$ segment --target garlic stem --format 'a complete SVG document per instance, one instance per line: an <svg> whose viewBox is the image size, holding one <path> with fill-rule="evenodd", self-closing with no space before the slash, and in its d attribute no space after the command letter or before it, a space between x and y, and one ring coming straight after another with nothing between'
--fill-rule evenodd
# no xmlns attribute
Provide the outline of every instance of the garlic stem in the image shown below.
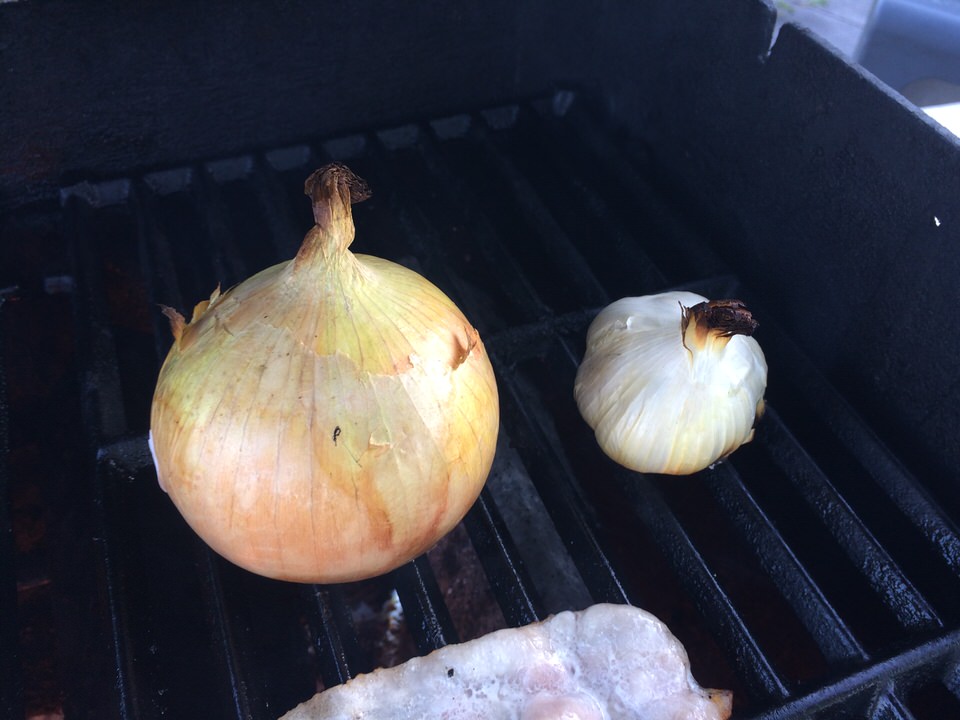
<svg viewBox="0 0 960 720"><path fill-rule="evenodd" d="M704 350L716 351L722 349L734 335L751 336L759 325L742 301L734 299L705 301L689 307L682 307L681 332L683 345L691 355Z"/></svg>

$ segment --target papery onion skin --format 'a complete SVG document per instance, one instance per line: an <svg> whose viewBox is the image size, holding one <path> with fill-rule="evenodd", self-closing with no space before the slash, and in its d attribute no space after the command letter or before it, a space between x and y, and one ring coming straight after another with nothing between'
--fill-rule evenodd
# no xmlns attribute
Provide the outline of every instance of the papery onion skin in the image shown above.
<svg viewBox="0 0 960 720"><path fill-rule="evenodd" d="M763 411L768 367L759 343L742 328L735 332L704 332L702 326L685 335L685 310L711 301L695 293L675 291L652 295L621 299L604 308L587 329L587 351L576 375L574 396L581 415L594 431L602 450L620 465L639 472L678 475L695 473L722 459L753 438L755 423ZM723 311L728 300L715 303Z"/></svg>
<svg viewBox="0 0 960 720"><path fill-rule="evenodd" d="M268 577L304 582L345 582L382 574L427 550L462 518L481 491L493 461L499 424L498 394L493 370L478 333L449 298L420 275L393 262L347 251L354 234L350 204L355 176L341 166L327 166L307 181L317 222L295 259L265 270L198 307L190 324L168 311L176 339L161 370L152 405L151 434L159 480L189 524L216 551L239 566Z"/></svg>

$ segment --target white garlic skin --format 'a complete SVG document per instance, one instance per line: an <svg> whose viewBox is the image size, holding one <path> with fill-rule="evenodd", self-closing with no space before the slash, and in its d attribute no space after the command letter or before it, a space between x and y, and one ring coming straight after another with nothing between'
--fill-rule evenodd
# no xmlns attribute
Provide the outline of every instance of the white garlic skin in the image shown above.
<svg viewBox="0 0 960 720"><path fill-rule="evenodd" d="M609 305L592 321L587 334L587 350L577 373L574 394L581 415L594 431L600 447L613 461L638 472L683 475L697 472L722 459L753 438L755 421L762 412L768 365L756 339L742 334L710 341L701 349L685 347L682 329L683 310L708 300L697 294L680 290L647 296L624 298Z"/></svg>

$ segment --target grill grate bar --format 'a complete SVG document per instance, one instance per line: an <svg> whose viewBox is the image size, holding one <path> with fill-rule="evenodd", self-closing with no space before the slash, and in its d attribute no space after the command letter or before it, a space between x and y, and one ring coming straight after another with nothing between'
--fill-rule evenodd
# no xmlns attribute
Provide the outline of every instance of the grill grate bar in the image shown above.
<svg viewBox="0 0 960 720"><path fill-rule="evenodd" d="M466 185L463 174L454 170L446 153L447 145L440 142L433 132L422 135L419 151L430 181L429 188L436 197L432 215L459 217L472 237L471 251L480 253L488 266L497 269L497 285L517 322L529 322L551 315L551 310L541 297L513 255L503 246L501 236L485 213L480 208L476 197Z"/></svg>
<svg viewBox="0 0 960 720"><path fill-rule="evenodd" d="M769 448L774 461L795 485L828 528L856 566L860 568L876 594L880 597L903 625L910 628L931 628L943 625L935 611L864 525L860 519L785 426L774 408L769 407L758 435L762 443Z"/></svg>
<svg viewBox="0 0 960 720"><path fill-rule="evenodd" d="M525 393L514 380L508 377L501 385L501 407L517 419L508 423L530 475L557 530L560 534L595 602L628 602L626 592L583 511L583 504L570 471L560 463L561 453L549 453L526 452L525 448L558 447L558 441L544 436L545 428L549 426L545 411L537 406L536 400Z"/></svg>
<svg viewBox="0 0 960 720"><path fill-rule="evenodd" d="M436 207L444 203L449 207L455 202L451 199L438 199L431 196L433 188L429 183L430 178L415 175L413 181L409 176L410 161L402 168L397 156L404 148L391 150L383 134L373 134L367 144L378 171L377 184L383 187L387 205L406 242L419 258L425 258L429 263L429 269L423 268L433 282L444 290L459 307L465 306L473 291L464 274L450 270L457 262L455 255L457 248L449 231L445 235L434 218L447 210ZM425 128L413 126L407 130L418 139L430 132ZM483 316L474 319L484 335Z"/></svg>
<svg viewBox="0 0 960 720"><path fill-rule="evenodd" d="M243 261L243 255L237 245L235 228L231 226L229 213L236 208L228 208L221 185L214 182L211 176L214 172L208 165L196 173L197 180L192 186L194 207L198 209L203 225L203 235L208 240L215 277L219 279L224 290L240 282L251 274L251 269ZM245 158L232 161L245 164ZM200 297L206 297L209 292Z"/></svg>
<svg viewBox="0 0 960 720"><path fill-rule="evenodd" d="M960 577L960 530L954 522L921 486L917 478L895 457L875 433L791 342L777 328L768 328L763 341L775 355L783 376L792 379L792 384L798 388L790 395L791 404L802 405L802 412L822 429L826 429L869 475L872 482L890 499L948 566L954 576ZM792 415L786 420L793 428L801 424ZM805 446L813 445L805 441Z"/></svg>
<svg viewBox="0 0 960 720"><path fill-rule="evenodd" d="M737 664L737 669L754 693L769 700L780 700L790 696L790 691L786 683L773 666L753 635L730 598L717 581L714 574L689 535L666 502L648 478L617 471L617 481L623 486L625 494L633 504L634 512L655 539L689 593L695 600L716 637L722 641Z"/></svg>
<svg viewBox="0 0 960 720"><path fill-rule="evenodd" d="M951 693L958 698L960 698L960 656L957 656L955 664L944 673L944 683Z"/></svg>
<svg viewBox="0 0 960 720"><path fill-rule="evenodd" d="M294 257L306 230L304 225L309 223L308 201L305 195L303 199L304 221L297 222L291 199L284 190L278 170L268 157L257 156L255 169L248 181L254 185L254 191L258 201L258 208L262 214L276 253L277 261ZM312 156L307 149L302 148L302 159L306 160ZM304 162L303 167L309 167L309 163Z"/></svg>
<svg viewBox="0 0 960 720"><path fill-rule="evenodd" d="M99 255L90 241L98 235L91 206L75 195L66 198L63 210L63 232L73 252L75 267L74 274L78 279L78 339L83 377L82 409L87 443L95 448L103 438L115 438L124 434L127 429L114 339L107 320L103 279L96 264ZM85 658L94 668L97 663L115 668L115 679L108 687L94 688L80 684L74 688L74 695L67 699L79 709L88 704L95 707L102 702L106 717L130 718L136 716L132 705L138 696L131 670L131 653L124 581L118 574L118 548L108 521L106 507L111 498L102 463L97 459L91 462L85 473L91 489L92 512L89 522L94 544L96 569L102 573L102 581L105 645L98 650L104 654L96 660ZM102 628L90 628L94 635Z"/></svg>
<svg viewBox="0 0 960 720"><path fill-rule="evenodd" d="M307 607L316 614L311 623L315 629L314 634L314 645L318 655L322 679L326 687L343 683L357 674L372 671L372 662L361 653L342 592L337 586L304 586L304 591L308 598Z"/></svg>
<svg viewBox="0 0 960 720"><path fill-rule="evenodd" d="M893 687L889 687L887 691L878 696L869 712L869 717L873 720L913 720L914 716L907 708L902 701L897 695Z"/></svg>
<svg viewBox="0 0 960 720"><path fill-rule="evenodd" d="M867 659L867 653L771 522L730 463L722 463L711 471L703 474L704 481L714 496L730 516L736 528L742 533L756 553L764 569L772 578L784 597L791 605L830 663Z"/></svg>
<svg viewBox="0 0 960 720"><path fill-rule="evenodd" d="M98 533L99 558L104 570L104 588L106 592L106 602L107 618L109 622L114 665L117 669L116 691L118 695L117 709L122 720L127 720L134 717L135 708L140 694L137 687L136 676L132 669L133 653L129 646L131 637L123 581L118 575L115 554L115 543L111 539L112 533L104 516L105 492L104 488L105 478L102 467L98 464L95 474L95 504L99 511L96 515L95 527Z"/></svg>
<svg viewBox="0 0 960 720"><path fill-rule="evenodd" d="M647 161L645 148L632 147L626 153L614 129L609 128L587 103L576 101L562 114L540 110L540 115L561 139L561 147L574 149L586 157L586 163L598 166L609 180L604 184L604 196L619 198L618 208L625 216L633 218L640 230L636 236L670 285L730 274L730 268L704 239L712 236L711 227L701 228L691 208L679 202L684 195L683 191L657 184L656 179L662 176L655 165Z"/></svg>
<svg viewBox="0 0 960 720"><path fill-rule="evenodd" d="M573 245L571 270L577 274L587 269L599 280L605 297L613 298L650 292L663 288L668 284L664 274L637 238L656 237L656 231L615 181L607 175L607 169L593 157L585 157L576 141L559 132L555 108L543 108L535 103L537 110L527 105L520 105L515 126L508 132L485 131L486 142L493 142L523 175L526 183L536 189L539 201L547 208L554 219L551 223L540 223L549 232L551 225L562 227L564 235ZM557 238L547 235L542 242L546 253L552 253ZM581 294L585 305L590 306L589 296Z"/></svg>
<svg viewBox="0 0 960 720"><path fill-rule="evenodd" d="M220 279L226 281L224 289L273 264L293 257L295 251L287 255L280 254L294 242L298 246L306 230L285 238L279 237L279 232L286 224L281 220L277 227L271 227L269 222L285 216L282 205L266 212L262 204L269 199L269 188L265 184L265 178L260 182L256 181L260 170L267 170L265 159L246 156L215 168L208 163L200 185L201 199L207 206L206 218L215 240L217 249L221 247L230 276ZM300 201L304 220L311 217L309 200L301 193Z"/></svg>
<svg viewBox="0 0 960 720"><path fill-rule="evenodd" d="M587 270L591 265L578 250L566 231L559 225L541 199L536 188L513 161L513 156L503 152L479 120L471 128L474 141L482 154L494 170L497 185L502 185L507 195L514 200L525 223L533 232L529 237L537 241L545 263L556 264L561 276L585 307L592 307L609 302L609 295L593 274Z"/></svg>
<svg viewBox="0 0 960 720"><path fill-rule="evenodd" d="M391 575L403 608L404 613L420 653L425 654L449 644L459 642L458 635L427 558L422 555L414 560L394 570Z"/></svg>
<svg viewBox="0 0 960 720"><path fill-rule="evenodd" d="M543 616L542 603L535 591L488 489L484 489L477 502L464 519L465 524L505 618L510 626L519 626L540 620Z"/></svg>
<svg viewBox="0 0 960 720"><path fill-rule="evenodd" d="M211 615L214 642L222 659L220 666L226 673L226 687L234 715L240 720L261 715L261 713L254 714L251 699L248 695L248 684L239 662L236 639L228 614L218 565L219 560L209 548L203 546L200 550L202 557L202 566L204 571L202 575L205 604Z"/></svg>
<svg viewBox="0 0 960 720"><path fill-rule="evenodd" d="M6 365L5 361L6 347L4 316L5 299L0 294L0 647L12 649L18 647L18 616L17 579L13 528L9 510L12 505L10 470L8 466L9 444L9 409L7 397ZM18 654L9 650L0 654L0 714L11 718L24 716L23 701L23 679Z"/></svg>
<svg viewBox="0 0 960 720"><path fill-rule="evenodd" d="M171 243L160 229L156 217L156 197L144 181L132 185L132 202L137 211L139 252L141 260L141 273L145 283L145 292L153 307L164 305L176 308L183 308L185 304L174 265ZM154 312L151 316L153 320L155 353L158 363L162 363L171 343L169 326L162 314Z"/></svg>
<svg viewBox="0 0 960 720"><path fill-rule="evenodd" d="M83 303L81 337L85 338L86 351L85 356L83 386L88 406L93 414L87 426L95 436L91 440L95 444L102 438L115 438L124 435L128 429L115 344L108 319L103 280L96 265L99 255L88 240L97 236L96 222L92 208L77 197L70 197L64 209L65 234L72 240L78 266L76 275L85 281L79 287Z"/></svg>
<svg viewBox="0 0 960 720"><path fill-rule="evenodd" d="M905 647L898 648L898 652L887 654L851 672L843 674L752 716L748 720L777 720L784 718L836 717L837 706L860 706L853 716L861 714L879 688L884 689L901 681L918 681L926 678L949 663L956 662L960 639L960 630L955 630L930 639L913 643ZM830 714L818 715L825 712Z"/></svg>
<svg viewBox="0 0 960 720"><path fill-rule="evenodd" d="M591 604L591 597L574 562L548 512L506 428L503 428L498 439L498 449L485 491L493 499L494 505L505 524L509 548L519 556L525 576L533 589L537 601L535 609L539 617L569 609L585 608Z"/></svg>

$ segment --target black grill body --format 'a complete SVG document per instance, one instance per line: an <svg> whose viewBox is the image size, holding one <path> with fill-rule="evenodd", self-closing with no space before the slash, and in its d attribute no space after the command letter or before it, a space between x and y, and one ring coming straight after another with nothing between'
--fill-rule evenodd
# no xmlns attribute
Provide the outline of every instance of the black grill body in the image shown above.
<svg viewBox="0 0 960 720"><path fill-rule="evenodd" d="M684 643L701 684L733 689L735 718L942 718L960 715L960 442L956 278L960 269L960 144L802 30L786 24L771 49L772 9L763 3L682 1L584 5L532 2L386 9L357 1L337 10L296 2L239 8L227 3L118 4L108 15L50 2L0 6L5 72L0 99L8 111L0 158L0 707L9 718L59 713L68 718L276 717L322 688L441 646L597 602L629 602L656 613ZM356 207L357 250L406 263L442 287L477 326L491 354L502 397L501 440L487 488L461 525L428 554L382 578L339 586L303 586L260 579L221 560L196 538L158 487L146 443L153 383L171 339L159 303L187 311L199 300L293 254L312 220L302 180L330 159L345 161L373 186L374 198ZM590 319L611 300L673 288L745 300L754 312L770 369L768 411L753 442L710 470L685 478L640 476L605 459L573 404L572 385Z"/></svg>

